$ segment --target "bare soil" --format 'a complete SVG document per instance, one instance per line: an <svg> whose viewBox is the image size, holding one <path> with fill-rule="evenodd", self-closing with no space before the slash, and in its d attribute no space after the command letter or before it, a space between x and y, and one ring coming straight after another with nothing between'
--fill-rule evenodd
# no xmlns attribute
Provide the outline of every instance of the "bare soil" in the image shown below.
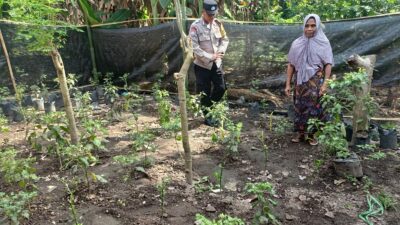
<svg viewBox="0 0 400 225"><path fill-rule="evenodd" d="M366 201L366 190L375 195L382 191L389 193L400 203L400 152L395 150L382 150L388 153L385 159L375 160L364 159L369 153L361 153L364 174L373 184L368 188L363 181L340 177L335 174L332 165L328 161L321 169L316 169L314 161L322 158L322 149L318 146L311 146L305 143L291 143L290 139L294 134L288 130L281 135L269 130L269 121L265 113L254 113L246 108L230 108L230 116L236 122L243 122L241 141L238 155L227 161L223 173L223 184L224 188L222 192L198 191L198 183L193 187L185 185L183 150L180 142L176 145L174 138L167 135L159 126L154 102L147 102L139 116L140 129L147 128L158 134L156 139L157 151L151 154L155 159L154 165L146 169L146 174L122 166L114 162L113 156L129 153L131 142L129 134L133 129L131 113L124 113L120 121L110 122L107 128L107 151L98 153L100 162L89 170L107 178L108 184L94 183L89 191L83 183L75 191L75 203L81 222L86 225L109 225L160 224L183 225L194 224L196 214L200 213L214 219L221 213L242 218L249 225L256 211L251 204L255 197L245 193L245 184L251 182L271 182L276 190L274 198L278 203L274 208L274 212L282 224L295 225L299 224L310 225L361 225L365 223L358 218L358 214L368 209ZM30 219L23 221L23 225L73 224L68 202L68 195L62 183L57 180L61 177L71 177L70 171L59 172L55 159L41 153L34 152L24 139L25 130L22 124L12 124L10 133L3 135L2 140L8 138L10 143L25 153L35 156L37 161L35 165L40 180L36 183L39 195L30 206ZM195 182L206 176L215 184L214 173L223 159L225 147L211 142L211 135L214 129L203 124L201 118L191 118L190 123L190 142L193 155L193 169ZM386 225L400 225L400 212L388 211L381 216L371 219L375 224ZM159 193L156 186L165 177L172 179L167 188L165 214L161 214ZM268 159L262 151L262 147L258 138L262 130L265 134L265 140L269 147ZM13 187L0 183L0 191L11 191ZM273 126L278 126L283 117L274 117ZM106 106L102 105L103 110L98 112L100 116L105 116Z"/></svg>

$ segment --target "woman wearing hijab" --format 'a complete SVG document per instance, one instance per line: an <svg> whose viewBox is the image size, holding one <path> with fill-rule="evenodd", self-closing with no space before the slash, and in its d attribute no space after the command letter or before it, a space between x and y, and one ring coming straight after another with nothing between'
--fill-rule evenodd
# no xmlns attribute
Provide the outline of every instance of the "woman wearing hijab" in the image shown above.
<svg viewBox="0 0 400 225"><path fill-rule="evenodd" d="M320 118L322 115L322 109L318 99L327 91L327 82L330 77L333 63L333 55L330 43L323 31L321 25L320 17L315 14L310 14L305 17L303 27L304 31L302 36L298 38L292 43L288 56L287 76L285 94L290 97L292 76L294 79L294 98L295 118L294 123L295 129L298 133L296 137L292 139L292 142L298 142L306 140L305 134L307 130L307 121L311 118ZM308 142L312 145L317 145L318 143L311 133L307 138Z"/></svg>

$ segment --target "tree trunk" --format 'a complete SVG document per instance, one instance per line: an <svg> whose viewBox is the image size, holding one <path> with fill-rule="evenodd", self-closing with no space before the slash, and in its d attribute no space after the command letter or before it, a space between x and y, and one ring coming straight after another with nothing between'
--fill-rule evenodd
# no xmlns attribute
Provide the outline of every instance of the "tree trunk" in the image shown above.
<svg viewBox="0 0 400 225"><path fill-rule="evenodd" d="M357 133L361 132L368 131L369 127L369 117L365 102L363 98L370 95L371 84L373 73L374 68L376 60L376 55L370 55L361 57L358 55L353 55L347 60L349 64L352 64L359 68L365 69L368 76L367 81L360 90L356 90L355 93L357 100L353 108L353 133L352 138L351 145L354 145Z"/></svg>
<svg viewBox="0 0 400 225"><path fill-rule="evenodd" d="M12 84L16 95L18 93L17 91L17 87L14 75L13 76L13 72L9 56L6 45L5 44L4 38L1 29L0 32L0 39L3 50L5 56L9 71L10 75L10 80L11 78Z"/></svg>
<svg viewBox="0 0 400 225"><path fill-rule="evenodd" d="M75 121L74 114L72 106L69 92L63 62L61 56L59 52L56 48L52 48L54 49L50 52L57 74L57 76L59 80L60 90L62 94L65 109L69 124L69 130L71 138L71 142L75 145L78 144L79 139L78 132Z"/></svg>
<svg viewBox="0 0 400 225"><path fill-rule="evenodd" d="M275 95L271 92L265 89L263 89L259 91L254 91L247 89L237 89L229 88L227 91L228 98L239 99L241 96L245 99L251 101L267 101L272 102L275 106L279 108L283 107L283 102Z"/></svg>

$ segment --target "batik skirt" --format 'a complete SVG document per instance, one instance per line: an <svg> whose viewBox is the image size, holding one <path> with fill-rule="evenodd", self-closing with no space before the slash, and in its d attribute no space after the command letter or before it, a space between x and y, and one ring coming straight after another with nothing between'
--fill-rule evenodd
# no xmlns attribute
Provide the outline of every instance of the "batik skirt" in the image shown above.
<svg viewBox="0 0 400 225"><path fill-rule="evenodd" d="M300 132L307 132L307 123L310 118L314 118L323 119L323 111L322 107L320 103L320 99L319 92L324 80L321 72L319 72L316 74L306 82L298 85L295 79L294 105L295 113L294 123L294 127L295 131Z"/></svg>

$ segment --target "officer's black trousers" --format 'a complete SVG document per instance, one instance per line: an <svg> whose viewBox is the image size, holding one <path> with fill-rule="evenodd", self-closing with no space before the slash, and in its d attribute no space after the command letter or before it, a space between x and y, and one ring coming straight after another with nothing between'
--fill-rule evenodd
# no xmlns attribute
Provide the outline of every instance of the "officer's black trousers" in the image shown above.
<svg viewBox="0 0 400 225"><path fill-rule="evenodd" d="M220 101L224 94L226 89L224 78L224 72L221 65L219 69L214 62L211 70L201 67L197 65L194 65L194 70L196 78L196 89L197 93L203 92L204 94L201 99L201 105L203 109L203 112L206 117L208 110L204 108L212 106L212 102L216 102Z"/></svg>

